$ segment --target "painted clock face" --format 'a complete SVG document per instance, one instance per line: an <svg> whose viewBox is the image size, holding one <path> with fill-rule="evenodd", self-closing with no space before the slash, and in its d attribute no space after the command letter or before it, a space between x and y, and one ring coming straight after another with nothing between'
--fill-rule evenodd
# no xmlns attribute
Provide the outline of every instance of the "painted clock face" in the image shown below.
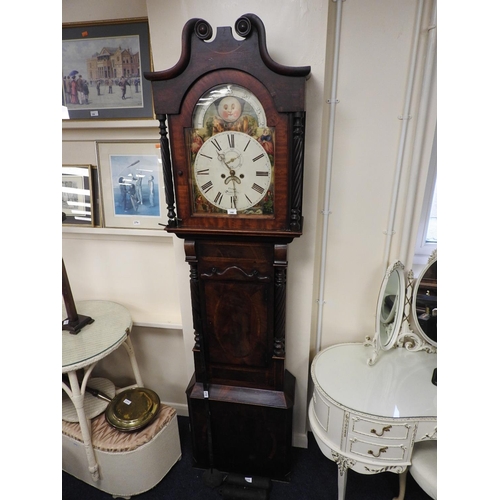
<svg viewBox="0 0 500 500"><path fill-rule="evenodd" d="M186 130L186 139L189 150L188 154L191 160L191 197L193 214L210 216L214 214L235 215L264 216L274 215L274 127L268 127L265 110L257 97L247 89L237 84L225 83L212 88L202 95L195 106L192 117L192 128Z"/></svg>
<svg viewBox="0 0 500 500"><path fill-rule="evenodd" d="M193 163L193 174L197 189L194 202L195 206L195 212L218 212L230 214L244 213L249 214L259 214L272 213L272 195L273 169L271 158L262 142L243 132L229 130L221 132L208 138L200 146Z"/></svg>

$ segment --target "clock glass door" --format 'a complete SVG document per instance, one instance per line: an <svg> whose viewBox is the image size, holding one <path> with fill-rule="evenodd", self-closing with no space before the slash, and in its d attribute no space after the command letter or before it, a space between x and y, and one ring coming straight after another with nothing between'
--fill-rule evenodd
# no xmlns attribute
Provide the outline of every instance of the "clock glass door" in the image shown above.
<svg viewBox="0 0 500 500"><path fill-rule="evenodd" d="M265 110L259 100L253 93L241 86L229 83L213 87L198 100L194 109L191 128L186 130L186 140L188 157L190 162L191 196L192 215L211 216L219 214L223 216L270 217L274 216L274 175L275 153L275 127L268 127Z"/></svg>

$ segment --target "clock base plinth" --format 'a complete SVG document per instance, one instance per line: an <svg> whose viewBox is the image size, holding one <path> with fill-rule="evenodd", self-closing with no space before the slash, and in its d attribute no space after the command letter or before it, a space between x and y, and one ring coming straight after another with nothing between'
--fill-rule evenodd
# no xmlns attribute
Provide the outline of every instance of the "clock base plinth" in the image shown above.
<svg viewBox="0 0 500 500"><path fill-rule="evenodd" d="M283 391L256 389L245 387L211 384L210 389L210 401L211 422L214 463L213 467L224 472L263 477L288 482L291 469L292 433L292 425L295 385L295 377L285 370L285 382ZM194 375L186 391L187 395L193 450L194 467L210 468L207 430L208 424L208 417L203 396L203 385L195 380Z"/></svg>

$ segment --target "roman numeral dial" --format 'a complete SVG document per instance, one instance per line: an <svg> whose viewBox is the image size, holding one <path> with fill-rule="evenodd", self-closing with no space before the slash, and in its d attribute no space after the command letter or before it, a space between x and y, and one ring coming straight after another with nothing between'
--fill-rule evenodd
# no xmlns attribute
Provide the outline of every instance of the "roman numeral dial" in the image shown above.
<svg viewBox="0 0 500 500"><path fill-rule="evenodd" d="M273 168L270 157L260 142L247 134L234 131L223 131L209 138L202 144L197 153L193 165L193 171L196 189L193 193L195 212L197 204L207 202L216 208L215 212L226 212L230 215L239 214L263 214L263 203L267 201L270 192L273 188Z"/></svg>

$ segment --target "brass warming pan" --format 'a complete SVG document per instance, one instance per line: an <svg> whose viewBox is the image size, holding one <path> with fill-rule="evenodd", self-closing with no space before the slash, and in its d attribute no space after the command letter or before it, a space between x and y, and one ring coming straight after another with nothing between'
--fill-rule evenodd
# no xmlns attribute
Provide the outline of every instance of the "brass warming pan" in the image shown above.
<svg viewBox="0 0 500 500"><path fill-rule="evenodd" d="M119 431L128 432L138 430L147 426L155 419L159 412L160 408L160 401L159 397L153 390L141 387L126 389L118 393L112 399L99 390L88 387L85 389L92 395L108 402L109 403L105 411L105 417L108 423Z"/></svg>

